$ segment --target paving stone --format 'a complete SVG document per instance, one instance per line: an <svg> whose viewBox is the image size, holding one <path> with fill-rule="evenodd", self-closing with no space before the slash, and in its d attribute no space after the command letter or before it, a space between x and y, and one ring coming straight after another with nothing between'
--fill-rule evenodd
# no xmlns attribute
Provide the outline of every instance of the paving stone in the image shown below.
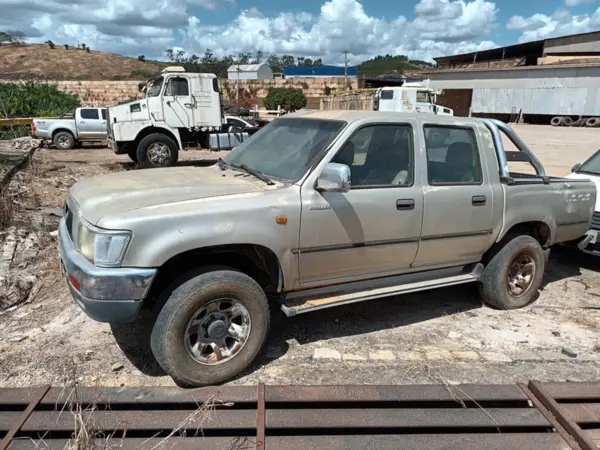
<svg viewBox="0 0 600 450"><path fill-rule="evenodd" d="M338 351L333 349L325 348L318 348L314 351L313 358L314 359L332 359L341 360L341 353Z"/></svg>
<svg viewBox="0 0 600 450"><path fill-rule="evenodd" d="M440 349L436 349L434 350L430 350L425 352L426 359L431 361L436 360L450 360L452 359L452 355L448 350Z"/></svg>
<svg viewBox="0 0 600 450"><path fill-rule="evenodd" d="M494 352L480 352L480 357L486 361L493 362L512 362L512 359L507 355L502 353Z"/></svg>
<svg viewBox="0 0 600 450"><path fill-rule="evenodd" d="M367 359L366 357L359 355L353 354L347 353L349 354L342 354L342 359L345 361L363 361Z"/></svg>
<svg viewBox="0 0 600 450"><path fill-rule="evenodd" d="M480 359L480 358L478 353L474 351L454 351L450 353L453 355L452 356L456 359L466 361L476 361Z"/></svg>
<svg viewBox="0 0 600 450"><path fill-rule="evenodd" d="M530 351L526 350L527 351L521 351L515 354L513 358L513 360L520 361L539 361L544 360L539 352Z"/></svg>
<svg viewBox="0 0 600 450"><path fill-rule="evenodd" d="M425 356L423 353L417 352L396 352L397 359L400 361L420 361L425 360Z"/></svg>
<svg viewBox="0 0 600 450"><path fill-rule="evenodd" d="M396 359L394 353L390 350L380 350L378 351L369 353L369 358L373 360L384 360L388 361Z"/></svg>

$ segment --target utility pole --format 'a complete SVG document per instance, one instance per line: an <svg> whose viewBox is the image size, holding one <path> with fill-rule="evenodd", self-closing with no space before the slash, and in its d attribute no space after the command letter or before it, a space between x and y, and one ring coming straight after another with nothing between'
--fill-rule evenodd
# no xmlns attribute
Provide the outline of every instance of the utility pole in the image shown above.
<svg viewBox="0 0 600 450"><path fill-rule="evenodd" d="M348 65L348 60L347 55L348 57L348 51L346 50L342 53L344 53L344 58L345 60L344 65L344 69L345 87L347 90L348 86L348 77L347 73Z"/></svg>

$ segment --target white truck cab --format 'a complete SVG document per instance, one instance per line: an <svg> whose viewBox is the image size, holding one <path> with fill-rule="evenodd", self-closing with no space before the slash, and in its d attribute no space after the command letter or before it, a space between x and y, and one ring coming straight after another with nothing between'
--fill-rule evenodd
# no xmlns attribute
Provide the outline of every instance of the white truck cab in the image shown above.
<svg viewBox="0 0 600 450"><path fill-rule="evenodd" d="M454 114L452 109L441 106L435 104L437 92L427 86L420 84L411 84L407 83L401 86L385 87L377 89L374 98L374 110L379 111L409 112L414 113L426 113L453 116Z"/></svg>
<svg viewBox="0 0 600 450"><path fill-rule="evenodd" d="M144 89L145 98L109 108L108 121L108 139L110 147L118 154L127 154L143 167L161 167L174 165L177 161L179 151L190 148L230 149L248 137L247 132L228 133L220 96L218 80L214 74L196 73L186 73L183 67L171 66L164 69L158 77L149 81Z"/></svg>

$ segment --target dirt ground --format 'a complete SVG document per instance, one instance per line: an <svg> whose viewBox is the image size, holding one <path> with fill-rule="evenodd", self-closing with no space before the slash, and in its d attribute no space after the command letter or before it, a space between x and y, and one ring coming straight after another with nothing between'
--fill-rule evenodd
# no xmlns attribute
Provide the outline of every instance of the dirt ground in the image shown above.
<svg viewBox="0 0 600 450"><path fill-rule="evenodd" d="M384 299L316 312L290 319L276 317L265 353L249 372L231 383L312 384L358 383L393 384L408 382L511 382L529 379L554 380L597 380L600 375L600 259L564 249L553 249L539 300L527 308L516 311L496 311L481 305L474 286L456 287ZM78 180L90 176L134 168L126 156L117 156L104 148L62 152L40 148L36 153L30 166L15 176L4 194L12 204L13 227L1 230L0 241L5 248L11 238L19 243L10 267L13 273L25 277L30 284L26 301L0 313L0 386L23 386L47 383L58 385L76 383L88 385L171 385L173 381L160 370L150 353L148 341L149 323L143 319L133 324L112 327L92 321L73 303L59 271L55 232L58 220L51 209L61 207L69 187ZM574 129L519 125L518 132L533 148L551 175L563 175L597 149L600 129ZM220 154L185 153L183 164L202 164L202 159Z"/></svg>

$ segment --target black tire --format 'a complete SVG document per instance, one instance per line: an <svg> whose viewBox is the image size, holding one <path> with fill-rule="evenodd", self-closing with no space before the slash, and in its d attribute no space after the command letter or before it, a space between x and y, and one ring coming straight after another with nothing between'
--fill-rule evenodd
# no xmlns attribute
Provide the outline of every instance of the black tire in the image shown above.
<svg viewBox="0 0 600 450"><path fill-rule="evenodd" d="M558 117L553 117L550 122L552 126L560 126L562 122L562 118L557 116Z"/></svg>
<svg viewBox="0 0 600 450"><path fill-rule="evenodd" d="M588 120L587 118L586 125L588 127L596 127L600 126L600 118L589 118Z"/></svg>
<svg viewBox="0 0 600 450"><path fill-rule="evenodd" d="M134 147L130 147L127 149L127 153L129 157L134 163L138 163L137 149Z"/></svg>
<svg viewBox="0 0 600 450"><path fill-rule="evenodd" d="M269 305L265 294L256 281L244 274L229 268L213 267L192 272L176 283L174 289L167 289L156 305L163 305L159 312L151 334L151 347L154 355L160 366L179 384L185 386L200 386L221 383L237 376L245 371L258 356L265 343L270 323ZM217 299L233 299L246 308L250 317L250 331L246 342L238 352L227 361L217 364L202 364L191 356L184 343L186 330L189 322L202 307Z"/></svg>
<svg viewBox="0 0 600 450"><path fill-rule="evenodd" d="M142 168L168 167L173 166L177 163L178 157L178 145L171 137L158 133L153 133L142 139L138 145L136 152L138 162ZM157 144L164 144L167 148L169 153L167 157L163 160L158 161L150 157L148 153L152 146Z"/></svg>
<svg viewBox="0 0 600 450"><path fill-rule="evenodd" d="M567 116L562 118L563 125L567 126L571 126L573 123L573 119L571 117Z"/></svg>
<svg viewBox="0 0 600 450"><path fill-rule="evenodd" d="M64 131L58 131L53 137L53 144L57 149L62 150L68 150L73 149L75 145L75 141L74 137L70 132Z"/></svg>
<svg viewBox="0 0 600 450"><path fill-rule="evenodd" d="M497 251L486 266L479 288L480 294L485 303L496 308L505 310L522 308L537 299L544 274L546 255L538 241L529 235L515 235L506 238ZM508 278L512 263L519 257L526 257L533 262L535 269L531 282L526 290L521 295L513 295L509 288Z"/></svg>

